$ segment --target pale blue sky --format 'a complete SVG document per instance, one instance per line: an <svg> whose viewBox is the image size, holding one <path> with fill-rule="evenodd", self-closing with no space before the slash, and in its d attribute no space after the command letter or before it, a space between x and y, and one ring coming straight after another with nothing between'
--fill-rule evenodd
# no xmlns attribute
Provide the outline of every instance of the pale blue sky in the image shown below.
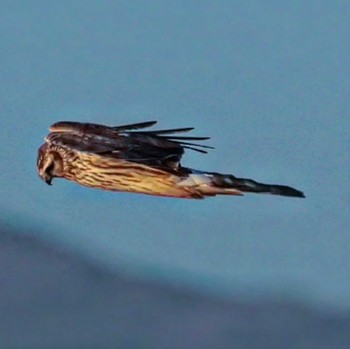
<svg viewBox="0 0 350 349"><path fill-rule="evenodd" d="M0 24L0 116L1 120L0 137L2 170L0 174L1 207L7 218L19 225L42 225L47 240L66 245L112 268L219 293L261 296L281 294L287 297L297 297L319 305L350 308L350 244L349 125L350 57L349 27L350 3L346 1L264 1L75 1L1 1ZM199 202L104 192L80 187L69 182L56 180L51 188L38 179L35 166L37 147L41 144L50 124L59 120L91 121L114 125L158 119L162 128L196 126L195 134L213 137L209 143L217 148L206 155L187 152L184 162L186 166L294 186L306 192L306 200L266 196L220 197Z"/></svg>

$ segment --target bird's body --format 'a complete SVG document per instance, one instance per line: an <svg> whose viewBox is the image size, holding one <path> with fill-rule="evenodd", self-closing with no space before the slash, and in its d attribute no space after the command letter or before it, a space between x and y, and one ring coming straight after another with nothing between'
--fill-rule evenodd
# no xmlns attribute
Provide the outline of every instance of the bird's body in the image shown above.
<svg viewBox="0 0 350 349"><path fill-rule="evenodd" d="M194 198L198 199L219 194L232 195L241 195L245 192L267 193L288 196L303 197L303 193L295 189L286 186L262 184L249 179L237 178L232 175L225 175L217 173L192 170L181 166L180 161L185 149L189 148L200 152L205 152L204 148L210 147L190 142L209 139L205 137L180 137L175 134L192 130L192 128L154 131L139 131L139 129L151 126L156 122L149 122L115 127L111 127L95 124L72 122L60 122L51 126L45 143L39 148L37 165L39 174L49 185L53 177L61 177L85 186L107 190L140 193L152 195L183 198Z"/></svg>

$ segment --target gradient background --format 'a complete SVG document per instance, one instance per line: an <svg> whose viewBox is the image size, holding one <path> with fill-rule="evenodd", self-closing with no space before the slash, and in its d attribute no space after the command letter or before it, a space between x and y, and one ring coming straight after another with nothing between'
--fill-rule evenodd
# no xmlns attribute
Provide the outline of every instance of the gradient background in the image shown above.
<svg viewBox="0 0 350 349"><path fill-rule="evenodd" d="M19 229L31 228L40 238L84 256L106 270L122 272L137 278L153 279L217 296L234 297L238 299L290 299L333 311L350 311L350 243L349 126L350 56L349 25L350 5L348 1L246 1L28 1L2 1L0 16L0 140L1 150L0 192L2 217L9 224ZM87 189L62 180L56 180L50 188L38 179L35 166L37 150L51 123L61 120L87 121L114 125L157 119L161 128L196 126L195 136L211 136L210 144L217 148L206 155L187 152L183 165L204 170L223 172L267 182L291 185L306 192L306 200L254 195L242 197L219 197L202 201L168 199Z"/></svg>

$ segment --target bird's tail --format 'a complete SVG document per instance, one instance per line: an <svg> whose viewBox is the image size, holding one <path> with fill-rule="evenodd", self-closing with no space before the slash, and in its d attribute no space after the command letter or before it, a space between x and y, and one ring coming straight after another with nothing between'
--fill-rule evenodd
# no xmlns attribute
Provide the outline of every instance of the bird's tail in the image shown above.
<svg viewBox="0 0 350 349"><path fill-rule="evenodd" d="M204 172L187 169L189 172L188 177L179 183L179 185L191 188L199 194L199 196L214 196L219 194L224 195L243 195L243 193L261 193L292 197L305 197L303 192L291 187L283 185L267 184L257 182L251 179L239 178L229 174L223 174L211 172Z"/></svg>

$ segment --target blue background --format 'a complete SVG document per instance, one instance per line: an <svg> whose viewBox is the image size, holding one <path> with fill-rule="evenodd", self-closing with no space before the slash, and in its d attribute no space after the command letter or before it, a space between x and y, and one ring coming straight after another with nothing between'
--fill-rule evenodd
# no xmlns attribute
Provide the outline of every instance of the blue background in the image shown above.
<svg viewBox="0 0 350 349"><path fill-rule="evenodd" d="M1 1L0 24L0 132L1 160L0 183L1 211L8 222L19 227L41 227L41 238L83 254L106 268L145 278L151 278L219 295L247 298L296 298L311 304L332 309L350 309L350 254L349 115L350 67L349 16L350 4L346 1L264 1L69 1ZM303 200L268 196L220 197L199 201L160 198L88 189L57 179L50 188L38 179L35 166L37 150L52 123L61 120L88 121L113 125L154 119L164 128L196 126L195 136L212 136L210 144L217 148L206 156L188 151L183 163L189 167L226 173L272 183L288 184L304 191L307 197Z"/></svg>

